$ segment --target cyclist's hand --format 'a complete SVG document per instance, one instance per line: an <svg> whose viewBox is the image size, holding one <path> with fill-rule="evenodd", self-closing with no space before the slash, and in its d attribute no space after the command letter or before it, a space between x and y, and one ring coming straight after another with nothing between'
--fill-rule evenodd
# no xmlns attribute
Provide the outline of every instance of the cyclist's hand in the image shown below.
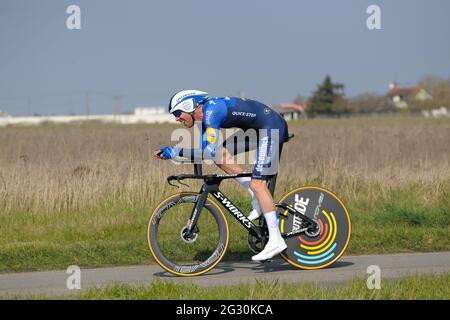
<svg viewBox="0 0 450 320"><path fill-rule="evenodd" d="M153 155L154 157L159 159L164 160L164 159L161 154L161 149L157 149L153 151Z"/></svg>
<svg viewBox="0 0 450 320"><path fill-rule="evenodd" d="M175 152L173 148L169 146L166 146L154 152L155 156L159 157L158 158L166 160L171 159L176 155Z"/></svg>

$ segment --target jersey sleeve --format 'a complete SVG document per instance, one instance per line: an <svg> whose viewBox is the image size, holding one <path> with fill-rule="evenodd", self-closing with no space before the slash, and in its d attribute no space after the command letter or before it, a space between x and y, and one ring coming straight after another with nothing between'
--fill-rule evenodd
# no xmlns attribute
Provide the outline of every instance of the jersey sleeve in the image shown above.
<svg viewBox="0 0 450 320"><path fill-rule="evenodd" d="M217 147L219 141L219 137L221 125L224 123L227 117L227 106L223 101L214 99L207 102L203 107L202 113L203 111L202 131L200 145L201 149L187 148L181 149L178 155L192 159L196 159L196 155L202 155L202 159L215 159Z"/></svg>
<svg viewBox="0 0 450 320"><path fill-rule="evenodd" d="M204 159L211 159L215 158L219 139L220 130L221 126L227 117L227 109L226 105L223 101L217 100L212 100L207 102L203 108L203 131L201 143L203 154Z"/></svg>

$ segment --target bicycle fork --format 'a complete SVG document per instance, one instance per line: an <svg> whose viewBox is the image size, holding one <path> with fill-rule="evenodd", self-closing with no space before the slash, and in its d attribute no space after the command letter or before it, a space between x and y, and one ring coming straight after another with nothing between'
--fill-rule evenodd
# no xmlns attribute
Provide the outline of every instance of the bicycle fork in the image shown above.
<svg viewBox="0 0 450 320"><path fill-rule="evenodd" d="M203 185L198 196L193 209L191 215L189 219L184 233L183 236L186 239L191 239L195 236L196 235L194 234L199 232L197 225L202 209L204 206L208 196L208 191Z"/></svg>

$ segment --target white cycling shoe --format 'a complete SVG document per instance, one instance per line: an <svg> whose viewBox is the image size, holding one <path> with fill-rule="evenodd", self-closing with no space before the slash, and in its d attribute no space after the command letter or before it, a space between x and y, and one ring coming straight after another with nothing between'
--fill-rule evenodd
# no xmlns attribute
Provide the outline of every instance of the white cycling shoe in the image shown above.
<svg viewBox="0 0 450 320"><path fill-rule="evenodd" d="M256 209L252 209L252 210L249 214L247 218L251 221L252 221L260 217L261 216L261 212L260 214Z"/></svg>
<svg viewBox="0 0 450 320"><path fill-rule="evenodd" d="M287 248L287 244L285 242L283 238L282 238L277 241L273 243L267 243L266 247L258 254L252 257L253 262L254 261L262 261L270 259L283 251Z"/></svg>

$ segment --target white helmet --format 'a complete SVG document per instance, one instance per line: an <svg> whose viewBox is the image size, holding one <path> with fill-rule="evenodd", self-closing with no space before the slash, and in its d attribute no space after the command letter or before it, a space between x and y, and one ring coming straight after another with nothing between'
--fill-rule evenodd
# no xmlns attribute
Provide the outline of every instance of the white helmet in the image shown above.
<svg viewBox="0 0 450 320"><path fill-rule="evenodd" d="M168 108L169 113L173 113L177 111L183 111L188 113L192 113L198 106L200 104L204 103L208 98L208 93L200 91L194 90L184 90L175 94L170 100Z"/></svg>

